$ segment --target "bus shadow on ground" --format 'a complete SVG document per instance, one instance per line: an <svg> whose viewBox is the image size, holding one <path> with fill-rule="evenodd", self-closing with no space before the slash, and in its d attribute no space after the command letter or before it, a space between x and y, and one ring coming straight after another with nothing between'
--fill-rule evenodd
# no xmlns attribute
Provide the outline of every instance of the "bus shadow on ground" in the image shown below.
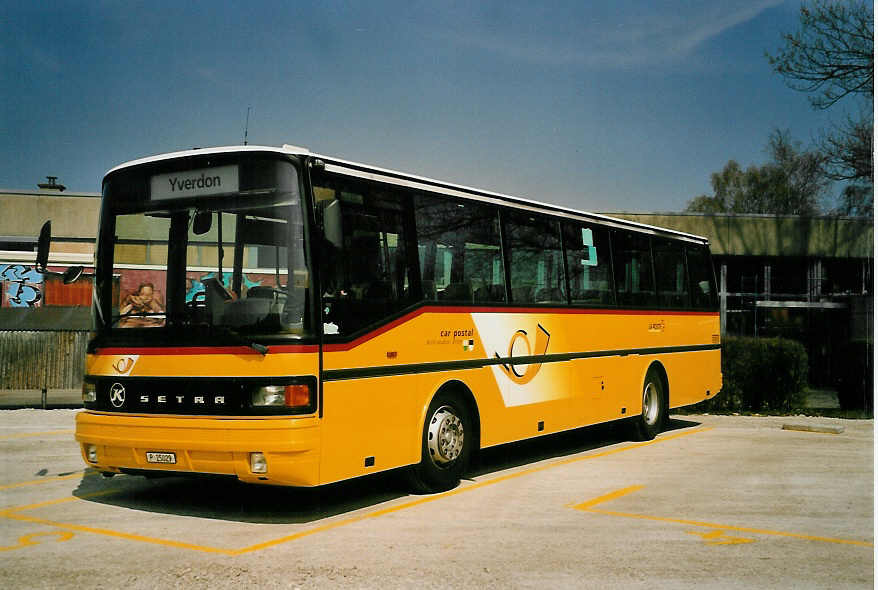
<svg viewBox="0 0 878 590"><path fill-rule="evenodd" d="M626 442L634 442L633 428L627 420L574 429L560 433L484 449L479 454L478 461L470 470L468 477L475 477L556 458L561 458ZM697 427L700 423L673 417L665 428L665 432Z"/></svg>
<svg viewBox="0 0 878 590"><path fill-rule="evenodd" d="M141 476L121 475L108 479L91 472L83 477L73 495L89 502L147 512L216 520L266 524L306 524L376 506L412 494L401 469L314 488L293 488L244 484L232 478L205 476L169 476L150 479ZM465 478L483 477L505 470L556 458L561 458L633 440L627 425L614 423L587 427L487 449L480 452ZM699 426L697 422L672 418L666 431L679 430Z"/></svg>

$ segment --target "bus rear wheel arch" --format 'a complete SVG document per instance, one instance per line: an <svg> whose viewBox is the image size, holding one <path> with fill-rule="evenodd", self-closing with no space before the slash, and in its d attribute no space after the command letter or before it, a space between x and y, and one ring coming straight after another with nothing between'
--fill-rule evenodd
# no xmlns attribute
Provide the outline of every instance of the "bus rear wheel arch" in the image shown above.
<svg viewBox="0 0 878 590"><path fill-rule="evenodd" d="M421 461L408 469L409 481L415 491L421 493L430 493L448 490L456 486L467 469L474 451L478 447L477 418L470 397L458 388L444 387L433 398L428 406L421 434Z"/></svg>

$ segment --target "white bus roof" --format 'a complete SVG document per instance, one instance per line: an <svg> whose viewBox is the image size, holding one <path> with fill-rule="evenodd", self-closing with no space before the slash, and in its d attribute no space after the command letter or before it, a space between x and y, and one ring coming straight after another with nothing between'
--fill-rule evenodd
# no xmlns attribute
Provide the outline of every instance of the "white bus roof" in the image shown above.
<svg viewBox="0 0 878 590"><path fill-rule="evenodd" d="M635 222L627 220L504 194L465 186L408 173L345 160L312 152L307 148L285 144L280 148L272 146L244 145L200 148L155 155L126 162L107 171L105 178L115 172L131 167L184 157L200 156L216 154L251 152L271 152L285 155L308 156L322 160L326 163L329 170L415 188L419 187L433 191L472 199L493 201L507 205L512 204L522 208L538 211L560 213L572 216L590 218L608 225L638 229L646 232L669 235L704 243L709 243L708 238L675 230Z"/></svg>

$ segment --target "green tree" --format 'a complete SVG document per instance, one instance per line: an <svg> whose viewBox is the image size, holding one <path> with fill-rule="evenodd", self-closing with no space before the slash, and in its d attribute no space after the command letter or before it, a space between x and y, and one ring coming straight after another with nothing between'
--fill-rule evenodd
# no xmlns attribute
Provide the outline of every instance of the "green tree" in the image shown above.
<svg viewBox="0 0 878 590"><path fill-rule="evenodd" d="M847 97L859 103L857 116L848 115L845 122L824 134L820 148L824 155L824 169L828 179L847 182L838 212L845 214L872 214L873 163L872 152L873 135L874 67L873 15L871 4L860 0L831 1L816 0L800 7L800 28L797 32L782 34L784 45L775 55L766 55L773 69L784 78L790 88L810 94L809 100L815 109L828 109Z"/></svg>
<svg viewBox="0 0 878 590"><path fill-rule="evenodd" d="M686 211L704 213L779 214L813 215L819 213L828 187L822 168L823 158L816 152L802 151L797 143L792 141L788 133L775 130L770 137L766 148L772 160L761 166L753 165L744 170L735 160L730 160L722 171L711 174L711 184L715 194L697 196L688 203Z"/></svg>

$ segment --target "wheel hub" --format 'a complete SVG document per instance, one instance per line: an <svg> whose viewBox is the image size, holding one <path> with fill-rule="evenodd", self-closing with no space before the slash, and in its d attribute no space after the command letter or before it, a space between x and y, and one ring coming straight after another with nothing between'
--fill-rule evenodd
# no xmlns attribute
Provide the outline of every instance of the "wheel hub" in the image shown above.
<svg viewBox="0 0 878 590"><path fill-rule="evenodd" d="M657 422L659 413L659 401L658 392L654 384L651 382L646 385L643 394L643 406L642 411L644 421L651 426Z"/></svg>
<svg viewBox="0 0 878 590"><path fill-rule="evenodd" d="M463 424L452 408L448 406L441 406L431 417L428 429L427 443L430 456L434 463L438 465L444 465L453 461L458 458L463 448L464 438Z"/></svg>

